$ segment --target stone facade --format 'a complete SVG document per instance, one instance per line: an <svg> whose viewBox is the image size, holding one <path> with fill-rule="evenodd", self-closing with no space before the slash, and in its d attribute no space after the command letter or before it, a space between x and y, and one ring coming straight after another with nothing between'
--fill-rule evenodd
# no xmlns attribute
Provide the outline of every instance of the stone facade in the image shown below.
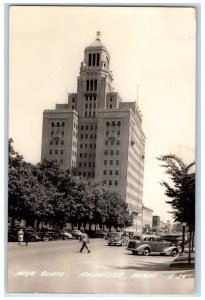
<svg viewBox="0 0 205 300"><path fill-rule="evenodd" d="M70 169L73 175L78 176L82 176L99 180L110 187L116 189L128 203L130 212L133 213L134 219L133 227L137 232L141 231L142 223L142 208L144 165L145 141L145 136L142 130L142 116L135 102L123 102L118 93L114 91L112 84L113 79L112 74L109 68L110 60L110 54L100 41L100 33L97 31L97 37L93 44L85 48L84 56L84 60L81 64L80 70L80 74L77 80L77 93L68 94L68 104L57 104L55 110L45 110L43 116L42 153L41 159L56 159L61 163L63 168Z"/></svg>

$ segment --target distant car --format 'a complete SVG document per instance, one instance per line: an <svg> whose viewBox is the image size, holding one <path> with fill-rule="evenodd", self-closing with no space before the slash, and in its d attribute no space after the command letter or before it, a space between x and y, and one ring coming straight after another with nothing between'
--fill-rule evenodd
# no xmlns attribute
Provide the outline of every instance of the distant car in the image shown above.
<svg viewBox="0 0 205 300"><path fill-rule="evenodd" d="M135 235L133 238L128 241L126 249L130 251L135 255L140 254L140 253L146 256L147 256L153 253L157 253L163 255L167 254L168 255L175 256L177 255L179 251L177 247L170 242L164 241L161 237L154 235L143 235L138 234L140 235Z"/></svg>
<svg viewBox="0 0 205 300"><path fill-rule="evenodd" d="M109 246L112 245L118 245L123 246L127 243L126 242L123 232L110 232L107 237L107 241Z"/></svg>
<svg viewBox="0 0 205 300"><path fill-rule="evenodd" d="M52 228L41 228L38 232L38 233L40 237L43 241L58 240L59 236L59 232L58 229Z"/></svg>
<svg viewBox="0 0 205 300"><path fill-rule="evenodd" d="M59 230L59 237L63 239L64 240L68 239L72 239L73 238L72 234L64 230Z"/></svg>
<svg viewBox="0 0 205 300"><path fill-rule="evenodd" d="M102 230L96 230L95 233L96 236L94 237L99 238L105 238L105 237L107 234L107 232Z"/></svg>
<svg viewBox="0 0 205 300"><path fill-rule="evenodd" d="M79 238L82 234L82 232L80 230L76 229L69 229L68 231L74 238L79 239Z"/></svg>

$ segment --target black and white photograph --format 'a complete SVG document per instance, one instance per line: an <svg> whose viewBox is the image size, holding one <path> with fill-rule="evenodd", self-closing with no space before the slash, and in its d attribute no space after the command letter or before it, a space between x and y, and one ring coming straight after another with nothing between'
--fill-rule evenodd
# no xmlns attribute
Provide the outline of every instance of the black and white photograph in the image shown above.
<svg viewBox="0 0 205 300"><path fill-rule="evenodd" d="M193 6L125 6L20 5L10 5L8 17L9 60L8 147L8 176L7 235L6 250L7 254L6 287L8 296L71 295L196 296L197 272L195 258L197 241L196 208L200 199L196 199L196 121L197 99L196 94L197 8Z"/></svg>

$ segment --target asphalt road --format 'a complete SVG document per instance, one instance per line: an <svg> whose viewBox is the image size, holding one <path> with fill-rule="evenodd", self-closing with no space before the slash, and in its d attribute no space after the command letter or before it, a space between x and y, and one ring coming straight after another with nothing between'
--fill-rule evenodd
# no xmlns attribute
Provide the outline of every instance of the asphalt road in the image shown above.
<svg viewBox="0 0 205 300"><path fill-rule="evenodd" d="M169 267L174 258L169 256L152 255L148 256L138 255L133 255L123 247L117 246L107 246L106 240L102 239L91 239L89 246L91 253L88 254L85 249L83 253L79 253L81 244L76 240L42 242L30 243L28 247L24 246L20 246L16 243L8 243L8 274L7 291L10 293L36 293L41 294L45 293L56 294L117 294L174 295L194 295L194 270L182 270L178 269L174 270Z"/></svg>

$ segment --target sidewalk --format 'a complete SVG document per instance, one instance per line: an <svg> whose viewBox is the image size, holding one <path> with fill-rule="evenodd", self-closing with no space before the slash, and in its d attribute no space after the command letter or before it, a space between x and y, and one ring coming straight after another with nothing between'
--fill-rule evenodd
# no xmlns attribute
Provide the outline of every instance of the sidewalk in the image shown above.
<svg viewBox="0 0 205 300"><path fill-rule="evenodd" d="M189 268L194 269L195 267L195 252L191 253L191 261L189 265L188 260L188 258L189 254L187 250L185 248L185 253L179 253L179 254L175 259L170 265L169 267L174 268L191 269Z"/></svg>

